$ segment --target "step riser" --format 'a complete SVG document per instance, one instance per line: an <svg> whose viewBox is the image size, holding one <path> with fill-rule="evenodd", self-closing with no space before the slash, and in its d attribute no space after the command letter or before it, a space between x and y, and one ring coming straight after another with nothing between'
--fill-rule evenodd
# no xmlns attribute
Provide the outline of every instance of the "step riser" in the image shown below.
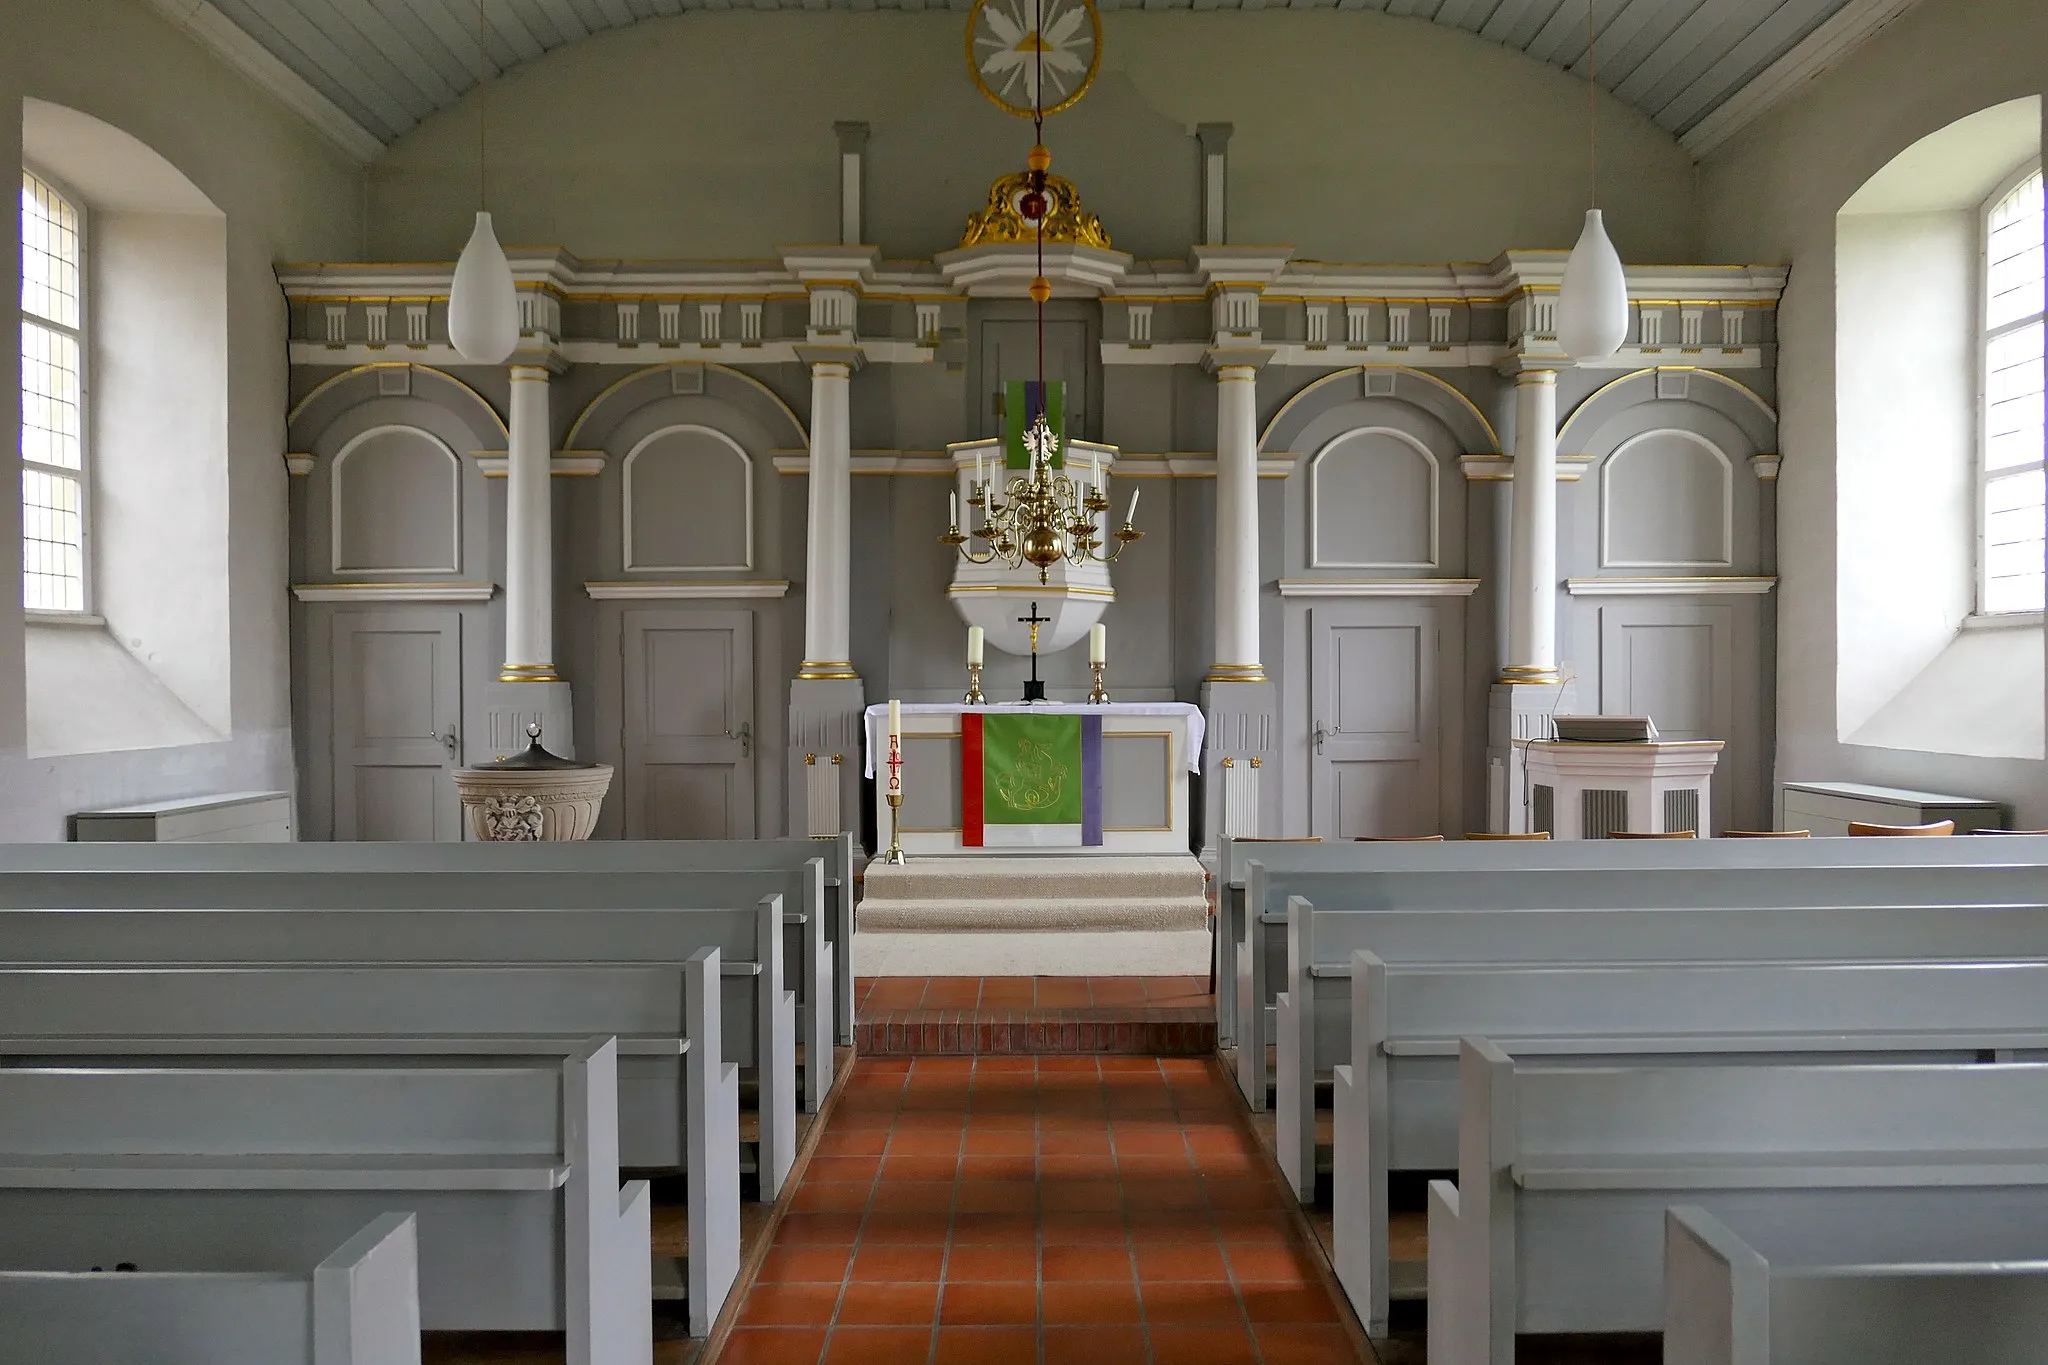
<svg viewBox="0 0 2048 1365"><path fill-rule="evenodd" d="M920 1011L856 1024L856 1048L861 1055L874 1056L1118 1054L1192 1056L1214 1053L1216 1041L1214 1022L1195 1011L1171 1011L1190 1017L1165 1020L1016 1018L1017 1011L995 1012L1000 1017L984 1017L974 1011Z"/></svg>

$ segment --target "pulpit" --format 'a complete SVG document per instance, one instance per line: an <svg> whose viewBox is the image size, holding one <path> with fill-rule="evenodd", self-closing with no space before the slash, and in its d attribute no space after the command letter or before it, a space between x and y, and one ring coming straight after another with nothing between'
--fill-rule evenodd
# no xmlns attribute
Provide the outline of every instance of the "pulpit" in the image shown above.
<svg viewBox="0 0 2048 1365"><path fill-rule="evenodd" d="M1185 854L1189 851L1188 774L1198 770L1204 722L1198 707L1178 702L1097 704L906 704L901 707L902 789L899 842L907 855L1148 854ZM867 775L875 776L876 755L887 753L887 706L867 709ZM881 810L881 841L889 842L888 810Z"/></svg>
<svg viewBox="0 0 2048 1365"><path fill-rule="evenodd" d="M1710 837L1711 779L1724 743L1718 740L1611 742L1534 740L1522 742L1530 791L1530 827L1560 840L1603 839L1618 831L1657 833L1688 831Z"/></svg>

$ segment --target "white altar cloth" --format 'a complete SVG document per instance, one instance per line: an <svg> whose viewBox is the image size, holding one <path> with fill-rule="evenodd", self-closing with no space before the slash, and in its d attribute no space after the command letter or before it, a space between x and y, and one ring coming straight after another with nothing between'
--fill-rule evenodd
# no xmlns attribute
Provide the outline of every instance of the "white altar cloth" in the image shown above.
<svg viewBox="0 0 2048 1365"><path fill-rule="evenodd" d="M1185 702L1113 702L1105 704L1009 702L969 707L962 703L903 703L900 708L902 716L953 715L964 712L1142 716L1169 716L1183 718L1187 728L1186 766L1189 772L1200 773L1200 758L1205 730L1205 718L1198 707ZM866 708L867 746L865 777L875 778L878 755L886 759L888 704L879 702Z"/></svg>

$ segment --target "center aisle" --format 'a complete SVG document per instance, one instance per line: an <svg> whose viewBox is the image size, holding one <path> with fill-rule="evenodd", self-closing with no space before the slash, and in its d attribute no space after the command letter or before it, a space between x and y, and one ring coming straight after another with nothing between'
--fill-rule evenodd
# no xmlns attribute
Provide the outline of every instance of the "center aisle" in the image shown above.
<svg viewBox="0 0 2048 1365"><path fill-rule="evenodd" d="M1316 1365L1373 1359L1342 1318L1320 1261L1302 1243L1299 1224L1216 1064L1206 1057L1086 1056L870 1057L857 1063L720 1358L721 1365L1064 1365Z"/></svg>

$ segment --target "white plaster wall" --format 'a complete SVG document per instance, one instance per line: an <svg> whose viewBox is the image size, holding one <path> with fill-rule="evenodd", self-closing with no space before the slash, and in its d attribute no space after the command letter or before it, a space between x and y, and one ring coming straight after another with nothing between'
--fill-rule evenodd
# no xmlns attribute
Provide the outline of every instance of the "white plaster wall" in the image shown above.
<svg viewBox="0 0 2048 1365"><path fill-rule="evenodd" d="M61 839L67 813L100 805L235 788L292 787L284 578L286 558L285 473L281 462L287 370L285 306L272 271L276 259L343 259L361 252L361 174L314 131L139 0L7 1L0 53L0 146L19 148L22 100L31 96L77 109L126 130L175 164L226 216L227 497L226 552L231 737L220 742L57 758L27 758L19 589L0 589L0 839ZM18 425L18 332L0 328L0 430ZM0 271L18 276L18 215L0 215ZM0 499L0 543L18 543L20 514L15 499Z"/></svg>
<svg viewBox="0 0 2048 1365"><path fill-rule="evenodd" d="M1198 229L1196 122L1229 121L1230 240L1294 244L1305 259L1421 261L1491 258L1504 247L1568 246L1577 237L1586 200L1586 87L1569 74L1459 31L1372 12L1203 12L1105 14L1104 61L1095 90L1046 127L1056 172L1071 177L1120 247L1144 258L1183 258ZM561 246L593 258L758 258L780 243L838 240L836 119L871 123L866 234L892 257L924 257L953 246L995 177L1022 168L1031 127L986 102L970 83L960 47L964 16L956 11L765 13L734 10L652 20L567 45L487 86L493 212L506 242ZM405 136L372 170L371 251L384 260L452 259L476 209L477 104L474 95ZM1696 230L1692 163L1671 138L1632 109L1604 97L1600 104L1604 198L1620 250L1633 260L1693 260Z"/></svg>
<svg viewBox="0 0 2048 1365"><path fill-rule="evenodd" d="M1987 796L2012 802L2020 822L2048 824L2048 763L1843 743L1838 738L1837 669L1862 662L1838 630L1838 490L1850 467L1837 439L1835 215L1860 185L1920 138L1985 107L2048 90L2048 7L2035 0L1970 0L1918 6L1789 102L1706 159L1700 170L1703 259L1790 261L1793 274L1779 315L1781 424L1778 759L1779 778L1864 780Z"/></svg>

